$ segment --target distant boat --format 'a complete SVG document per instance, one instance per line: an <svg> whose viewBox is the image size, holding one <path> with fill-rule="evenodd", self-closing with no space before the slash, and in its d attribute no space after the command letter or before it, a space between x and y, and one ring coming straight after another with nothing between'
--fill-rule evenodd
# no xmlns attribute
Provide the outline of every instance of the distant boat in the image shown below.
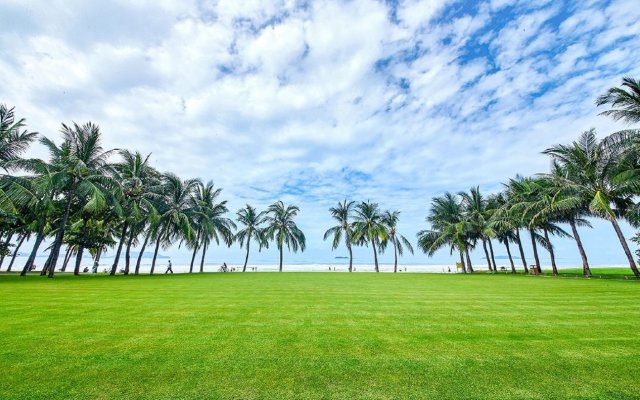
<svg viewBox="0 0 640 400"><path fill-rule="evenodd" d="M338 259L348 259L348 257L346 256L336 256L333 258Z"/></svg>

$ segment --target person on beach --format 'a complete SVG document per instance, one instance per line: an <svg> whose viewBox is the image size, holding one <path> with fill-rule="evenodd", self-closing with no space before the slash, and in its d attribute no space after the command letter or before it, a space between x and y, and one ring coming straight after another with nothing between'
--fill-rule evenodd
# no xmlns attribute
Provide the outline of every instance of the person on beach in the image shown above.
<svg viewBox="0 0 640 400"><path fill-rule="evenodd" d="M165 274L169 273L173 274L171 259L170 261L169 259L167 269L165 272Z"/></svg>

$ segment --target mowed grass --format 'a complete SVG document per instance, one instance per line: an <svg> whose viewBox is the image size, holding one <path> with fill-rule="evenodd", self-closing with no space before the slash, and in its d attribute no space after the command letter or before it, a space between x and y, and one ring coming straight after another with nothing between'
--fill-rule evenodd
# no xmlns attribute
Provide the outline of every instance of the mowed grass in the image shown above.
<svg viewBox="0 0 640 400"><path fill-rule="evenodd" d="M495 275L296 273L234 273L226 274L139 276L59 276L54 279L0 275L0 399L105 398L324 399L509 399L623 399L640 398L640 282Z"/></svg>

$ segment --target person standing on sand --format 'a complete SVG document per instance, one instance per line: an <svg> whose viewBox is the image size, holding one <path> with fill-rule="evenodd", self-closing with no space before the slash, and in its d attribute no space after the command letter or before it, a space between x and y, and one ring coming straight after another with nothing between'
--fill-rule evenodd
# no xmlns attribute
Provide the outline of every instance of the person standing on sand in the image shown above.
<svg viewBox="0 0 640 400"><path fill-rule="evenodd" d="M169 259L167 269L165 272L165 274L169 273L173 274L171 259L170 261Z"/></svg>

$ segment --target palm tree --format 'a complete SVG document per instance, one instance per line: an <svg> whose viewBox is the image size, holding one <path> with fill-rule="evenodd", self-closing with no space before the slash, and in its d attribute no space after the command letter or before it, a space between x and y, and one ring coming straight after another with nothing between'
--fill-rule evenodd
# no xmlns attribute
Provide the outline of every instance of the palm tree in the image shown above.
<svg viewBox="0 0 640 400"><path fill-rule="evenodd" d="M560 181L564 187L576 194L584 203L588 204L590 214L603 218L610 221L617 235L634 275L640 277L635 261L617 220L626 214L634 193L635 183L626 181L620 182L614 179L619 171L618 154L609 150L603 142L597 140L595 130L592 129L583 133L578 140L569 145L557 145L547 149L543 153L551 156L566 172L566 177Z"/></svg>
<svg viewBox="0 0 640 400"><path fill-rule="evenodd" d="M115 150L104 151L100 143L101 136L98 126L90 122L80 126L74 122L72 126L62 125L63 144L59 146L44 136L39 141L50 150L51 158L50 164L54 171L54 181L60 185L63 203L63 211L57 227L57 232L51 251L51 262L48 266L48 276L53 277L60 249L67 226L72 204L77 201L79 207L89 212L99 211L109 203L115 204L118 191L117 181L112 178L113 170L107 160Z"/></svg>
<svg viewBox="0 0 640 400"><path fill-rule="evenodd" d="M387 240L382 243L384 248L390 240L394 247L394 273L397 273L397 267L398 255L403 256L404 248L408 249L413 254L414 252L411 243L402 235L397 230L397 223L398 225L400 211L385 211L383 214L382 221L386 228L388 233Z"/></svg>
<svg viewBox="0 0 640 400"><path fill-rule="evenodd" d="M236 224L230 219L223 216L229 211L226 205L227 201L218 202L217 199L223 189L216 189L210 180L206 185L200 184L196 186L193 199L195 207L193 212L196 223L197 229L196 237L199 237L200 243L196 244L196 248L202 248L200 267L201 274L204 268L204 261L207 249L212 239L219 245L221 239L227 246L231 246L234 236L232 231L236 229Z"/></svg>
<svg viewBox="0 0 640 400"><path fill-rule="evenodd" d="M24 119L15 120L14 108L9 108L4 104L0 104L0 168L7 169L8 167L6 164L11 161L18 159L20 155L26 151L29 146L35 139L38 134L37 132L29 132L25 130L26 120Z"/></svg>
<svg viewBox="0 0 640 400"><path fill-rule="evenodd" d="M432 256L435 252L444 247L449 247L451 255L455 249L459 252L460 262L464 272L473 272L473 268L470 260L469 251L472 247L467 234L471 231L471 226L463 217L462 207L456 196L448 192L441 197L436 197L432 199L430 211L426 221L431 225L431 229L419 231L417 235L418 241L418 246L427 256Z"/></svg>
<svg viewBox="0 0 640 400"><path fill-rule="evenodd" d="M379 272L379 267L378 263L377 250L376 245L379 249L383 241L388 240L388 232L383 220L378 204L368 201L358 204L355 208L355 216L353 225L354 233L354 242L367 245L371 243L373 251L375 272Z"/></svg>
<svg viewBox="0 0 640 400"><path fill-rule="evenodd" d="M488 265L489 272L494 270L495 261L492 256L493 250L491 246L491 256L487 247L487 240L490 246L490 235L493 234L489 222L489 217L487 209L487 200L480 192L478 187L472 187L469 192L460 192L459 195L462 201L462 208L464 217L469 223L473 230L471 237L472 240L481 240Z"/></svg>
<svg viewBox="0 0 640 400"><path fill-rule="evenodd" d="M349 252L349 272L353 272L353 260L352 247L354 234L352 225L350 221L352 209L355 202L351 201L347 202L346 198L343 202L339 202L337 206L329 209L332 217L338 224L328 229L324 234L323 239L326 241L329 237L333 236L332 247L332 251L338 248L344 234L344 242Z"/></svg>
<svg viewBox="0 0 640 400"><path fill-rule="evenodd" d="M610 88L606 93L598 97L596 101L597 106L611 105L612 109L601 112L600 115L610 116L615 120L622 120L628 123L635 123L640 122L640 81L629 77L623 77L621 87Z"/></svg>
<svg viewBox="0 0 640 400"><path fill-rule="evenodd" d="M282 201L279 201L269 206L265 220L268 225L265 235L269 240L275 240L280 254L279 271L282 272L283 264L283 247L286 243L287 248L295 252L299 249L304 252L306 245L306 239L304 234L295 223L294 219L299 211L298 207L294 205L285 206Z"/></svg>
<svg viewBox="0 0 640 400"><path fill-rule="evenodd" d="M179 239L192 240L193 232L191 224L190 213L195 207L193 193L201 183L199 179L190 179L183 181L177 175L170 173L166 173L163 177L163 191L164 196L163 201L164 205L159 210L161 213L160 222L152 233L156 241L150 274L154 273L156 260L160 245L169 246L173 239Z"/></svg>
<svg viewBox="0 0 640 400"><path fill-rule="evenodd" d="M246 254L242 272L246 271L249 256L251 240L255 240L259 246L259 251L263 247L267 247L268 243L265 239L262 225L266 220L264 211L258 213L255 208L254 208L248 204L243 209L238 210L236 221L244 227L238 231L235 236L235 240L239 243L240 247L245 246L245 240L246 242Z"/></svg>
<svg viewBox="0 0 640 400"><path fill-rule="evenodd" d="M122 160L114 165L121 191L123 195L121 201L125 216L122 221L120 238L111 270L111 276L116 273L123 245L127 242L125 261L125 274L129 273L130 259L130 249L139 231L131 228L142 221L149 214L156 211L151 201L160 196L154 191L160 184L159 174L149 163L150 154L144 157L138 152L133 153L127 150L120 150L119 154Z"/></svg>

